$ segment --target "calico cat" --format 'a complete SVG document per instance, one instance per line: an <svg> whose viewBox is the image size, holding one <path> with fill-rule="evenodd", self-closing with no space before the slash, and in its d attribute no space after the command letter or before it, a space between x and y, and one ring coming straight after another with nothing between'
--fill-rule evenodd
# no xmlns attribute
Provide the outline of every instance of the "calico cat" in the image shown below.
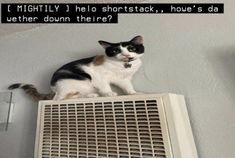
<svg viewBox="0 0 235 158"><path fill-rule="evenodd" d="M38 92L36 88L32 85L28 84L17 83L12 85L7 88L12 89L21 88L28 94L36 100L62 100L83 97L113 96L117 96L117 93L113 92L110 86L112 84L117 86L123 90L125 94L134 94L136 93L131 82L132 78L136 71L140 68L141 64L140 58L144 52L143 39L141 36L137 36L129 41L116 43L112 43L104 41L98 41L101 46L105 49L105 55L99 55L92 57L78 60L67 64L58 69L53 75L51 81L51 86L52 92L48 94L42 94Z"/></svg>

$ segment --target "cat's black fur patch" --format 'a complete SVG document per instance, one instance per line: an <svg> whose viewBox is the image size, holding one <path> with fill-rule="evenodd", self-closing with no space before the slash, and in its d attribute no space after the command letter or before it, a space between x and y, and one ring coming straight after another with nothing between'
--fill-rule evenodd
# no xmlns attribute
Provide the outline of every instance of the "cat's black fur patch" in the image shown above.
<svg viewBox="0 0 235 158"><path fill-rule="evenodd" d="M127 42L115 43L110 43L109 42L110 46L108 46L105 50L107 56L109 57L113 57L120 53L121 53L120 44L122 47L126 47L130 46L135 48L137 50L133 52L136 52L134 53L140 54L144 53L144 48L143 44L136 44L131 41Z"/></svg>
<svg viewBox="0 0 235 158"><path fill-rule="evenodd" d="M121 44L113 44L109 47L107 47L105 51L107 56L110 57L116 56L117 54L121 53L121 50L119 46Z"/></svg>
<svg viewBox="0 0 235 158"><path fill-rule="evenodd" d="M21 88L25 90L30 89L37 89L32 85L27 84L27 85L22 86Z"/></svg>
<svg viewBox="0 0 235 158"><path fill-rule="evenodd" d="M17 84L13 84L8 87L9 90L11 90L19 88L21 85L20 83L15 83Z"/></svg>
<svg viewBox="0 0 235 158"><path fill-rule="evenodd" d="M128 43L124 43L124 45L122 42L122 46L125 47L126 44L127 48L129 46L131 46L135 48L136 49L135 53L140 54L144 53L144 48L143 44L139 44L139 45L129 42Z"/></svg>
<svg viewBox="0 0 235 158"><path fill-rule="evenodd" d="M56 71L53 75L51 81L51 85L54 86L56 82L62 79L69 79L84 80L88 79L90 80L92 79L90 75L88 74L78 66L81 65L85 65L89 64L93 61L95 57L89 57L91 58L86 58L71 62L63 66Z"/></svg>

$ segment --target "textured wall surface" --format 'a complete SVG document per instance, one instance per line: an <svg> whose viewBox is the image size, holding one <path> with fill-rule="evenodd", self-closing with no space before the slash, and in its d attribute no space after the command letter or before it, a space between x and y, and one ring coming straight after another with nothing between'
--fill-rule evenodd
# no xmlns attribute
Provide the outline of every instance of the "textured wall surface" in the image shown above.
<svg viewBox="0 0 235 158"><path fill-rule="evenodd" d="M49 83L52 73L61 65L75 59L103 53L103 49L98 45L97 41L101 39L115 42L129 39L136 35L143 35L146 48L146 53L143 59L143 66L134 79L134 85L138 91L159 93L166 92L179 93L186 96L187 104L194 135L200 158L233 158L235 154L235 143L234 139L235 135L235 61L235 20L235 10L234 12L235 1L231 0L224 0L225 6L225 14L221 15L119 15L119 24L61 25L51 25L27 31L14 34L0 38L0 69L1 73L0 82L0 90L3 92L10 83L19 82L34 83L43 93L49 91ZM37 104L29 99L20 91L14 91L14 98L15 104L13 122L7 132L0 131L0 158L33 158L33 153L37 111Z"/></svg>

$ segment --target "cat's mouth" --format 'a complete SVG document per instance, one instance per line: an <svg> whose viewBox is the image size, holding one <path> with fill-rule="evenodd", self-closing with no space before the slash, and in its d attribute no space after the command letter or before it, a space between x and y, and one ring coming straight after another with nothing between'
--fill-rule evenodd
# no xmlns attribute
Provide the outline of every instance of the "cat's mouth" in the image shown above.
<svg viewBox="0 0 235 158"><path fill-rule="evenodd" d="M136 59L132 57L127 57L122 59L124 62L130 62Z"/></svg>

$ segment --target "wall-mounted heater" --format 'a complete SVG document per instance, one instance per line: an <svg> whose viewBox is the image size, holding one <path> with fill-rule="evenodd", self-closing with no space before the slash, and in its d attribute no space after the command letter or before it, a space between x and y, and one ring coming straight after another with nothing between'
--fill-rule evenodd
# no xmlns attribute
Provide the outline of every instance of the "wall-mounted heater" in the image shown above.
<svg viewBox="0 0 235 158"><path fill-rule="evenodd" d="M135 95L111 97L88 98L64 101L40 101L39 106L37 132L35 150L35 158L198 158L185 103L183 96L174 94L145 94L143 95Z"/></svg>

